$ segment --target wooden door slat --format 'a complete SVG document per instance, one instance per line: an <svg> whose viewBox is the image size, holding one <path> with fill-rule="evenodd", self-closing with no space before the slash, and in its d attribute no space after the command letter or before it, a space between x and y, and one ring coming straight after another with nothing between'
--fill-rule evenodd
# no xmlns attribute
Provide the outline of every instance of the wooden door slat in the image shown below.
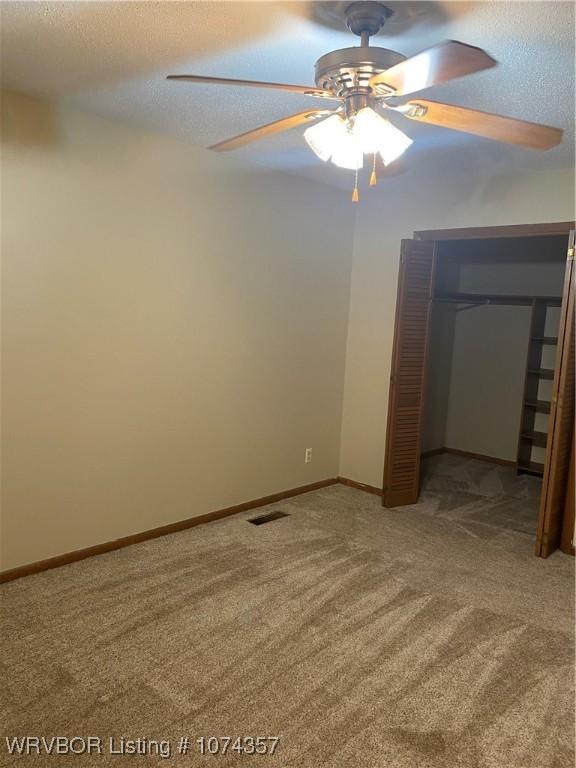
<svg viewBox="0 0 576 768"><path fill-rule="evenodd" d="M383 504L389 507L416 503L418 497L424 385L428 346L429 324L436 259L436 247L435 242L404 240L401 247L401 259L397 299L391 382L389 399L384 478Z"/></svg>

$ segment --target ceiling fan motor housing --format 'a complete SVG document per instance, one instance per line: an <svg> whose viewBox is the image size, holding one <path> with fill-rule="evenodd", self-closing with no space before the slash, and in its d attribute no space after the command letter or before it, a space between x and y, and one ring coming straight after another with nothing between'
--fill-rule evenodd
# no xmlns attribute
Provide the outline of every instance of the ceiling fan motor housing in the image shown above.
<svg viewBox="0 0 576 768"><path fill-rule="evenodd" d="M322 56L315 64L315 80L317 87L329 92L338 97L346 99L355 96L362 95L368 98L389 96L394 93L394 89L381 84L375 89L370 88L369 81L375 75L385 71L404 60L404 56L396 52L383 48L367 46L361 46L342 49L330 52Z"/></svg>

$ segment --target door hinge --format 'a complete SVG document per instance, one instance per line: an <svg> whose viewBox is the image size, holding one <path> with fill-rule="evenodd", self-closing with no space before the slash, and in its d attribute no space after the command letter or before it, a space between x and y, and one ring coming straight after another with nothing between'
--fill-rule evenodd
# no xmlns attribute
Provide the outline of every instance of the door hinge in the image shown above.
<svg viewBox="0 0 576 768"><path fill-rule="evenodd" d="M575 254L575 249L574 247L570 247L568 250L568 260L574 260Z"/></svg>

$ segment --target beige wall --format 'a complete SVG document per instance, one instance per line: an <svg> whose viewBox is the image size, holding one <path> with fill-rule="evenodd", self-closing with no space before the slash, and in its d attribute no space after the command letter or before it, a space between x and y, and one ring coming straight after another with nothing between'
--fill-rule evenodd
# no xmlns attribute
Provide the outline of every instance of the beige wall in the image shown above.
<svg viewBox="0 0 576 768"><path fill-rule="evenodd" d="M526 307L492 306L461 312L456 319L446 427L445 446L456 449L512 461L516 460L530 322L530 309Z"/></svg>
<svg viewBox="0 0 576 768"><path fill-rule="evenodd" d="M248 173L236 162L184 144L69 111L62 113L31 100L10 98L2 105L10 111L10 129L3 134L2 171L2 411L3 423L2 568L9 568L339 474L373 485L381 485L400 238L422 228L563 220L573 216L572 171L553 170L531 175L487 176L480 166L437 184L446 163L457 160L434 155L434 161L365 193L355 212L346 193L282 174ZM313 463L303 464L304 448L313 447Z"/></svg>
<svg viewBox="0 0 576 768"><path fill-rule="evenodd" d="M353 221L347 194L285 175L247 174L231 159L74 112L59 113L29 99L4 98L9 117L2 154L3 351L3 459L2 568L6 569L337 475L338 469ZM304 448L313 447L313 463L304 465Z"/></svg>
<svg viewBox="0 0 576 768"><path fill-rule="evenodd" d="M488 171L479 155L477 164L467 163L454 152L446 156L438 153L413 165L409 173L384 182L376 195L365 194L357 215L352 273L340 468L341 475L376 487L382 484L389 381L394 322L400 240L412 236L413 231L423 229L513 224L570 220L574 215L574 174L572 169L549 170L527 174ZM445 177L444 170L449 165L454 173Z"/></svg>

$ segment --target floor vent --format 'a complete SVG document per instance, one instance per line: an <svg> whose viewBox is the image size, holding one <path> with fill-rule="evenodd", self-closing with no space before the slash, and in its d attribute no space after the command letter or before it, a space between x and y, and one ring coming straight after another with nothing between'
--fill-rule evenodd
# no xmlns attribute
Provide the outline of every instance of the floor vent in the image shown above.
<svg viewBox="0 0 576 768"><path fill-rule="evenodd" d="M260 525L279 519L289 516L288 514L280 511L274 511L269 513L249 520L249 522L255 525Z"/></svg>

